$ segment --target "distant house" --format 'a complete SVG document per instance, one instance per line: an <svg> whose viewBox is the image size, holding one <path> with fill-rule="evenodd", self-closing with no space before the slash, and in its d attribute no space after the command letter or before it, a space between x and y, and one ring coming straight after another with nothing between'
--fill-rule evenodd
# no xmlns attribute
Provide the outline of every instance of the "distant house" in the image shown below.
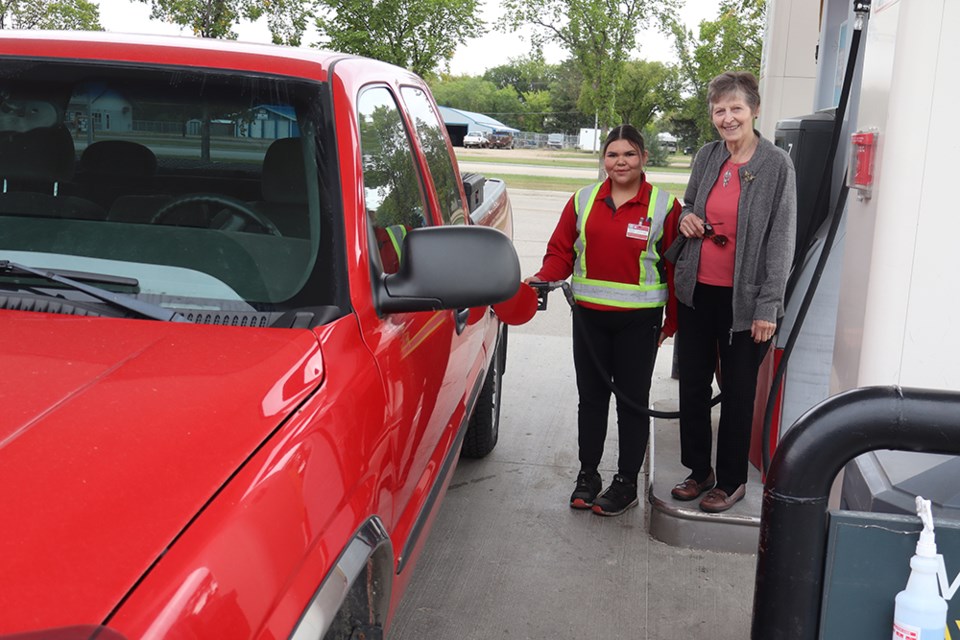
<svg viewBox="0 0 960 640"><path fill-rule="evenodd" d="M68 127L78 133L86 132L91 128L95 131L106 131L127 132L133 130L133 116L131 103L118 93L98 84L89 84L72 95L68 104L65 121Z"/></svg>
<svg viewBox="0 0 960 640"><path fill-rule="evenodd" d="M299 136L299 129L294 108L289 106L261 105L254 108L241 119L216 119L209 121L210 135L221 137L236 137L266 139L275 139ZM198 119L191 119L186 122L186 134L191 135L201 135L202 121Z"/></svg>
<svg viewBox="0 0 960 640"><path fill-rule="evenodd" d="M454 146L462 146L464 136L470 131L478 131L490 134L504 132L512 134L519 133L518 129L510 127L489 116L482 114L449 107L439 106L440 113Z"/></svg>
<svg viewBox="0 0 960 640"><path fill-rule="evenodd" d="M252 110L252 121L248 123L238 123L238 136L268 139L299 137L299 129L294 108L290 106L261 105Z"/></svg>

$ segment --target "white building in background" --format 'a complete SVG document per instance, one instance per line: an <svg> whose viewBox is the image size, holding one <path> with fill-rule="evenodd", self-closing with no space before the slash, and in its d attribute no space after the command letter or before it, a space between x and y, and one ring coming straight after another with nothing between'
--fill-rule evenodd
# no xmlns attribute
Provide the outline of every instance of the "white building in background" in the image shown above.
<svg viewBox="0 0 960 640"><path fill-rule="evenodd" d="M133 114L130 102L118 93L98 84L84 85L84 90L76 92L70 99L67 109L65 121L69 129L77 133L84 133L91 129L98 131L131 131L133 127Z"/></svg>

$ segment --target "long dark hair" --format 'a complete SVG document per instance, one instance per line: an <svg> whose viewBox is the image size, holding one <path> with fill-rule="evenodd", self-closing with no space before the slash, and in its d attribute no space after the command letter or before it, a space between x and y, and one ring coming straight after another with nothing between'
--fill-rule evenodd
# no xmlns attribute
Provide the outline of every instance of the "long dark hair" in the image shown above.
<svg viewBox="0 0 960 640"><path fill-rule="evenodd" d="M625 140L637 147L642 157L645 152L645 145L643 137L637 128L629 124L622 124L612 129L606 138L602 148L601 155L604 155L609 145L616 140Z"/></svg>

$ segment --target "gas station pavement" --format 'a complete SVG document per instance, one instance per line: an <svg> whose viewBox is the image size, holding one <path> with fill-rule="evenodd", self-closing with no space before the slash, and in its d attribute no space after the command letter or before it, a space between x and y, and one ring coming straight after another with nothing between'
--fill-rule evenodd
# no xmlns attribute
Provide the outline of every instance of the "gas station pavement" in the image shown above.
<svg viewBox="0 0 960 640"><path fill-rule="evenodd" d="M510 328L498 446L485 460L460 460L390 632L391 640L488 640L673 639L745 640L750 634L755 568L755 528L745 527L748 536L738 552L714 550L724 547L694 534L667 544L649 535L651 518L675 517L686 528L686 516L673 508L697 505L672 504L667 487L684 478L676 458L676 421L659 421L654 424L655 473L650 494L665 512L654 509L645 492L638 506L617 517L607 518L569 508L568 499L577 475L576 415L577 399L572 358L570 312L560 292L552 293L547 308L526 325ZM567 194L517 190L511 193L515 212L515 239L524 276L534 273ZM676 409L677 383L671 379L672 341L666 342L659 354L650 397L657 409ZM761 490L756 478L748 488L748 497L726 520L735 527L758 516ZM616 471L617 436L613 407L601 472L606 485ZM650 452L640 483L650 480ZM694 522L695 526L725 527L724 522Z"/></svg>

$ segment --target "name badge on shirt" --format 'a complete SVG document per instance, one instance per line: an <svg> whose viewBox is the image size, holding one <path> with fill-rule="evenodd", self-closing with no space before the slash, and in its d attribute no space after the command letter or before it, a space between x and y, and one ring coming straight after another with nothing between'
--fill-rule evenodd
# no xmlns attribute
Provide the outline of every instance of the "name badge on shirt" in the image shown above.
<svg viewBox="0 0 960 640"><path fill-rule="evenodd" d="M647 241L651 227L649 219L637 224L632 223L628 224L626 232L626 237L643 241Z"/></svg>

